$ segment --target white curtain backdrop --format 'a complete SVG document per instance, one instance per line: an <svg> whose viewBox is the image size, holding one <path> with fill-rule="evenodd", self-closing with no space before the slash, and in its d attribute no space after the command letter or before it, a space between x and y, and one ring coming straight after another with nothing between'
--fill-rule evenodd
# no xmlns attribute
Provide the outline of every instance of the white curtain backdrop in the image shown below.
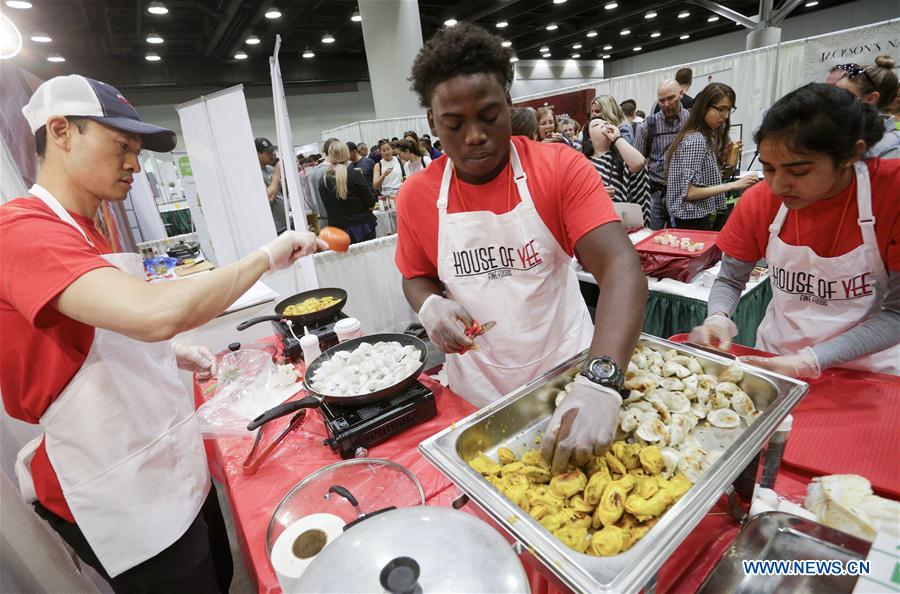
<svg viewBox="0 0 900 594"><path fill-rule="evenodd" d="M417 320L417 316L409 306L402 292L402 277L394 262L397 239L396 235L390 236L352 245L347 253L329 251L314 255L316 273L320 287L339 287L348 291L348 300L343 312L360 320L363 330L368 334L383 332L402 332L409 323Z"/></svg>
<svg viewBox="0 0 900 594"><path fill-rule="evenodd" d="M27 189L20 173L18 167L9 150L4 139L0 135L0 203L5 203L10 200L27 195Z"/></svg>
<svg viewBox="0 0 900 594"><path fill-rule="evenodd" d="M322 140L332 137L345 141L364 142L373 147L373 143L382 138L402 137L404 132L413 130L421 137L423 133L430 133L426 115L408 117L361 121L322 131Z"/></svg>

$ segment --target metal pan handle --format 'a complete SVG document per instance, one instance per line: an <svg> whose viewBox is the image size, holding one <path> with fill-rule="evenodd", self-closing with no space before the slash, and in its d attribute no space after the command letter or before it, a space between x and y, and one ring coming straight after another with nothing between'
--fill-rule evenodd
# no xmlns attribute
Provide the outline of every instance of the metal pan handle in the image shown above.
<svg viewBox="0 0 900 594"><path fill-rule="evenodd" d="M278 315L268 315L266 316L262 316L250 319L240 323L236 328L239 332L258 323L266 321L277 321L282 319L282 316Z"/></svg>
<svg viewBox="0 0 900 594"><path fill-rule="evenodd" d="M287 402L272 408L266 411L249 423L247 426L248 431L253 431L262 425L270 421L304 408L315 408L319 406L321 402L318 398L310 396L297 401Z"/></svg>

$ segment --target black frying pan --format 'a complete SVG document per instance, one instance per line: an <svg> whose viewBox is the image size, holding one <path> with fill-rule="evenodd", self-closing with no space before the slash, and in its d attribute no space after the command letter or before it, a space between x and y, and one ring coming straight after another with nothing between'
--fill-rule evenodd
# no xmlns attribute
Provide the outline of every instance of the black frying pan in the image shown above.
<svg viewBox="0 0 900 594"><path fill-rule="evenodd" d="M248 430L252 431L267 422L304 408L315 408L320 406L323 402L341 407L350 406L360 406L389 398L399 393L415 382L424 368L427 355L427 345L417 337L406 334L384 333L355 338L338 344L325 351L308 366L304 378L304 388L312 395L297 401L287 402L268 410L248 424ZM311 378L324 362L331 359L337 351L354 351L363 341L373 344L379 342L397 342L404 346L411 345L420 350L420 366L399 382L372 393L348 396L319 393L310 386Z"/></svg>
<svg viewBox="0 0 900 594"><path fill-rule="evenodd" d="M303 326L315 326L324 321L329 321L337 316L347 302L347 291L337 288L321 288L303 292L283 300L275 306L275 315L261 316L244 321L237 326L237 330L243 330L258 323L266 321L290 320L293 324L297 333L302 334ZM310 298L321 298L329 296L335 298L339 302L321 310L307 314L289 316L284 315L284 311L288 306L298 304Z"/></svg>

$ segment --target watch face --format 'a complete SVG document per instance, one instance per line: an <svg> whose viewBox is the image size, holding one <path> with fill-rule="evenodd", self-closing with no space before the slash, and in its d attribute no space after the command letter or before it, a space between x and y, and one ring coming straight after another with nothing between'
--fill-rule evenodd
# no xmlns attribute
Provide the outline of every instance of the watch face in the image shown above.
<svg viewBox="0 0 900 594"><path fill-rule="evenodd" d="M593 361L591 364L591 373L600 379L609 379L614 375L615 371L613 363L607 360L598 359Z"/></svg>

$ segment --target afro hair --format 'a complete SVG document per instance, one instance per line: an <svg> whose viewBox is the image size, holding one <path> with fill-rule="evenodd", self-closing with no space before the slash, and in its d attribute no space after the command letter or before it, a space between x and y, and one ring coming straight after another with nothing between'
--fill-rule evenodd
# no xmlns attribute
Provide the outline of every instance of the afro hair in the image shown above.
<svg viewBox="0 0 900 594"><path fill-rule="evenodd" d="M429 108L435 87L442 82L458 75L487 73L493 74L504 89L508 91L513 79L513 69L510 60L513 55L512 50L503 47L501 38L474 24L461 23L453 27L444 27L431 37L418 54L413 65L410 80L412 84L411 89L418 94L422 107Z"/></svg>

